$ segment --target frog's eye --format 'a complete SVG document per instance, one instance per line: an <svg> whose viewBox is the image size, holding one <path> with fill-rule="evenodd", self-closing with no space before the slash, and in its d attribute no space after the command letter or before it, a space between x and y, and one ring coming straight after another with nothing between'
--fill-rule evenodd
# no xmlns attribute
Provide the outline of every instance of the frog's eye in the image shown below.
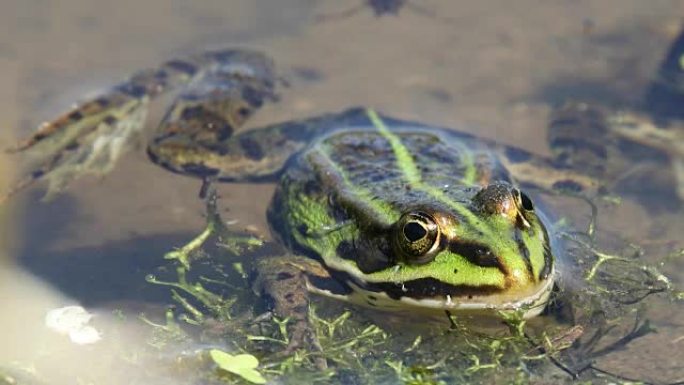
<svg viewBox="0 0 684 385"><path fill-rule="evenodd" d="M515 193L516 204L518 207L518 211L516 217L516 224L521 228L528 229L531 227L529 217L531 214L533 217L534 206L531 199L524 193L516 188Z"/></svg>
<svg viewBox="0 0 684 385"><path fill-rule="evenodd" d="M520 206L525 210L529 211L533 211L534 210L534 206L531 199L523 192L518 190L518 192L520 200Z"/></svg>
<svg viewBox="0 0 684 385"><path fill-rule="evenodd" d="M395 245L396 252L399 254L401 260L411 264L422 264L427 263L433 260L439 248L440 240L440 231L439 227L433 218L428 214L421 212L410 212L402 216L397 223L394 231Z"/></svg>

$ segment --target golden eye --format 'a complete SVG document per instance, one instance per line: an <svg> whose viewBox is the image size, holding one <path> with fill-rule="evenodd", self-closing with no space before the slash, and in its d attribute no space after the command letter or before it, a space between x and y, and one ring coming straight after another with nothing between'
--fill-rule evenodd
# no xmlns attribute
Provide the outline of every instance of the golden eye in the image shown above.
<svg viewBox="0 0 684 385"><path fill-rule="evenodd" d="M423 212L411 212L403 215L395 225L394 236L394 246L400 260L412 264L423 264L432 261L436 255L439 248L440 238L440 231L439 227L435 221L430 215Z"/></svg>

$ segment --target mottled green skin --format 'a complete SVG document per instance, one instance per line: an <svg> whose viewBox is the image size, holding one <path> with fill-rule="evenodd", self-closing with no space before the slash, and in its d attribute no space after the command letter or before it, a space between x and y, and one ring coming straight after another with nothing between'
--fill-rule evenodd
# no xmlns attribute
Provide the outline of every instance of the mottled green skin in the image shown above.
<svg viewBox="0 0 684 385"><path fill-rule="evenodd" d="M392 298L410 297L415 299L436 298L444 300L448 294L453 301L498 304L528 295L549 279L553 262L543 224L532 211L524 213L531 227L522 229L504 215L484 212L482 199L474 199L484 183L496 181L510 183L509 175L499 162L493 148L478 139L446 130L384 118L388 131L383 133L376 128L361 109L339 114L339 123L333 118L318 130L327 134L313 142L291 160L283 175L269 211L269 219L282 241L295 251L322 261L339 286L332 285L329 281L312 280L312 285L333 294L348 294L355 285L372 292L383 291ZM404 261L392 246L392 237L399 231L395 225L402 214L413 211L426 212L444 220L441 250L432 262L418 265ZM472 245L489 247L496 259L495 267L477 263ZM393 138L399 140L401 148L391 146Z"/></svg>

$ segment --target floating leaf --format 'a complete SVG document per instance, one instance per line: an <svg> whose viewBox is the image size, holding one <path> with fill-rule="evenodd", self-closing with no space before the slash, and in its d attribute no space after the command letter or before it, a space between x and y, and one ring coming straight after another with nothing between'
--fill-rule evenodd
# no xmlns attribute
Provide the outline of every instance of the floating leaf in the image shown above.
<svg viewBox="0 0 684 385"><path fill-rule="evenodd" d="M250 382L257 384L266 384L266 379L254 368L258 367L259 362L255 356L248 354L231 355L218 349L212 349L209 353L214 362L223 370L230 372L237 375Z"/></svg>

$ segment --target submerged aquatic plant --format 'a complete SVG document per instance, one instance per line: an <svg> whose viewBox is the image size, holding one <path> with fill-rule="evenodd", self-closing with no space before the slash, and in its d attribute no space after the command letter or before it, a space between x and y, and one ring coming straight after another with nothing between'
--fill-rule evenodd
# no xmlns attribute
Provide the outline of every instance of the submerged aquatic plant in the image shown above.
<svg viewBox="0 0 684 385"><path fill-rule="evenodd" d="M248 354L233 355L217 349L213 349L209 351L210 356L220 369L232 373L241 377L247 381L256 384L266 384L266 379L255 369L259 366L259 361L255 356Z"/></svg>

